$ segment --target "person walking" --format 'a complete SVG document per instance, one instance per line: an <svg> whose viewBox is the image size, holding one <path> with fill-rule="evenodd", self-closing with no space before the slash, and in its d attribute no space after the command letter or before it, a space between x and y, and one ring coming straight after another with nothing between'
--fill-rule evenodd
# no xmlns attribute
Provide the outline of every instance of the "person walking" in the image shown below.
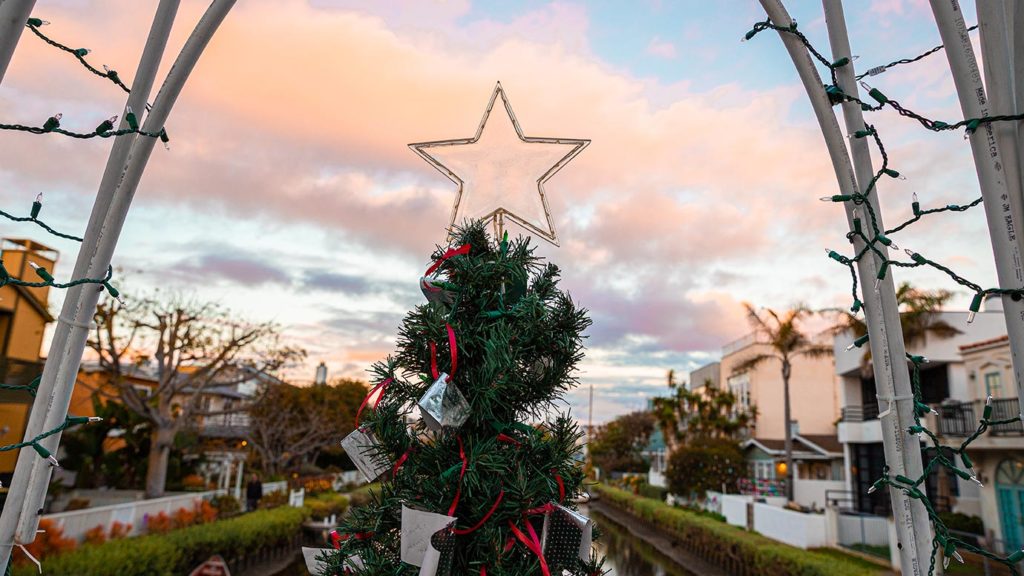
<svg viewBox="0 0 1024 576"><path fill-rule="evenodd" d="M250 480L247 484L246 489L246 495L247 511L252 511L256 510L263 495L262 488L262 484L257 473L253 473Z"/></svg>

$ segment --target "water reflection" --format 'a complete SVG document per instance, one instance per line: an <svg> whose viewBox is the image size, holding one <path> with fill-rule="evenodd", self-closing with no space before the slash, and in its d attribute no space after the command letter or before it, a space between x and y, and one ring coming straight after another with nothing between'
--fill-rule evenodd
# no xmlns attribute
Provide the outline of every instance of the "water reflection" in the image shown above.
<svg viewBox="0 0 1024 576"><path fill-rule="evenodd" d="M641 540L631 535L625 527L616 523L596 510L581 507L581 511L594 519L601 532L601 537L597 542L598 551L605 556L604 570L609 570L606 576L695 576L693 572L688 571Z"/></svg>

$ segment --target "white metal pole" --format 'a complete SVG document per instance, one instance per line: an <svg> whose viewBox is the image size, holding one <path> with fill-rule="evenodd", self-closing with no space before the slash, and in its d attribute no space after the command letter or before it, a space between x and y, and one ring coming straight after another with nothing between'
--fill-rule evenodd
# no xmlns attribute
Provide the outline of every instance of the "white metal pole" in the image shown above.
<svg viewBox="0 0 1024 576"><path fill-rule="evenodd" d="M994 125L990 123L981 126L969 136L985 208L995 261L998 282L1001 288L1024 288L1024 265L1019 237L1022 222L1015 217L1019 209L1013 207L1022 199L1012 197L1008 183L1009 174L1004 169L1004 159ZM992 115L991 103L987 99L981 76L958 0L929 0L943 42L965 119L978 118ZM1024 398L1024 299L1015 300L1009 296L1003 296L1002 300L1018 397Z"/></svg>
<svg viewBox="0 0 1024 576"><path fill-rule="evenodd" d="M859 278L869 280L863 291L864 307L871 347L876 385L885 402L880 401L888 416L882 419L883 447L891 473L907 475L906 463L917 458L917 466L920 471L920 452L917 438L908 434L906 428L900 421L913 407L913 401L892 277L889 273L876 290L871 289L878 265L873 257L864 257L857 262ZM859 191L858 180L840 128L811 57L802 43L791 35L779 33L792 59L807 93L824 138L842 194L851 195ZM931 547L922 549L920 543L930 541L929 526L915 523L916 509L923 506L897 490L890 490L898 540L902 574L918 576L923 573L923 561ZM793 22L780 0L760 0L772 22L778 26L789 27ZM876 203L877 193L868 197L881 224L881 213ZM853 206L847 203L846 208L848 223L853 230ZM858 251L864 247L859 238L854 246ZM886 248L879 246L884 255ZM845 37L845 24L841 29Z"/></svg>
<svg viewBox="0 0 1024 576"><path fill-rule="evenodd" d="M98 242L92 247L83 246L78 262L87 262L87 275L103 274L108 267L132 199L155 143L153 138L137 138L132 146L117 185L110 207L98 233ZM235 0L214 0L184 46L158 95L151 112L143 124L143 130L154 132L162 129L172 107L203 50L233 4ZM59 425L66 414L74 381L88 333L88 322L95 310L99 295L98 290L83 290L77 308L73 302L66 313L75 315L62 351L65 355L59 362L55 378L57 386L42 428L51 429ZM25 491L22 516L18 525L17 540L24 542L32 541L38 524L39 513L52 469L48 466L36 466L31 469L31 478L21 490ZM0 554L9 553L11 539L5 523L0 525ZM60 434L49 437L41 443L52 452L56 452Z"/></svg>
<svg viewBox="0 0 1024 576"><path fill-rule="evenodd" d="M869 329L876 386L880 393L879 406L882 414L889 413L882 421L885 448L889 467L896 471L892 463L897 459L902 460L903 475L916 479L924 473L919 439L906 430L915 423L913 391L905 357L905 349L898 306L891 274L881 283L877 292L872 291L871 276L879 263L873 258L862 258L858 265L862 289L866 298L871 294L878 302L865 302L865 314L868 324L878 326L881 340L876 343ZM897 523L904 575L924 570L925 559L930 557L932 534L929 515L923 504L906 496L902 491L889 488L889 493ZM822 0L834 62L847 57L851 63L836 70L839 87L844 93L859 97L842 0ZM875 175L867 137L850 141L850 148L859 190L865 190ZM842 109L847 134L865 129L862 109L857 102L843 102ZM884 229L876 184L868 200L876 215L879 228ZM886 354L880 371L876 347ZM912 538L915 545L913 554L906 544ZM852 206L847 204L848 218L852 219ZM855 248L860 251L864 244L858 243ZM912 530L907 529L908 521Z"/></svg>
<svg viewBox="0 0 1024 576"><path fill-rule="evenodd" d="M25 439L29 440L41 433L58 425L66 415L72 387L77 373L78 363L74 364L69 381L67 376L71 367L62 365L75 355L68 351L69 334L73 328L86 333L94 308L84 309L81 302L84 293L96 293L97 286L74 286L68 290L51 344L43 374L26 430ZM160 0L126 105L142 117L180 0ZM100 239L102 226L112 199L117 180L122 172L132 144L138 135L116 136L100 185L73 274L74 278L85 277L89 270L87 257ZM49 463L42 461L32 450L22 450L18 458L7 502L27 502L30 481L39 481L32 468L41 465L49 467ZM4 566L10 554L12 539L24 508L7 505L0 516L0 566ZM42 504L40 499L32 516L37 516ZM123 113L120 128L127 128ZM44 426L57 419L58 424ZM46 483L41 488L45 497ZM56 442L51 452L56 453ZM82 350L78 350L79 363Z"/></svg>
<svg viewBox="0 0 1024 576"><path fill-rule="evenodd" d="M35 0L0 0L0 82L2 82L12 57L35 3Z"/></svg>
<svg viewBox="0 0 1024 576"><path fill-rule="evenodd" d="M1011 115L1016 113L1015 84L1013 65L1014 59L1012 44L1013 29L1012 9L1005 0L985 0L976 4L984 74L985 90L993 115ZM1003 160L1002 166L1006 173L1005 177L1010 196L1016 199L1011 205L1015 222L1024 222L1020 157L1018 149L1018 122L999 122L991 125ZM1024 246L1024 237L1017 235L1018 246Z"/></svg>

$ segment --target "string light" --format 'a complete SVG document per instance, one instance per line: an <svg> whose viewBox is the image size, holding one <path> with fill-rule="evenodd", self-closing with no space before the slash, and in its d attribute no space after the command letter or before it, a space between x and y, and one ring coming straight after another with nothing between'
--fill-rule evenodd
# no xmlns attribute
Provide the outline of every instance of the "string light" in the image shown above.
<svg viewBox="0 0 1024 576"><path fill-rule="evenodd" d="M144 131L137 126L119 130L112 129L117 119L116 115L98 125L96 129L91 132L75 132L60 128L61 114L50 117L42 126L31 126L20 124L0 124L0 130L20 131L35 134L46 134L55 133L78 139L89 139L99 137L106 138L130 134L136 134L159 139L166 145L168 141L168 137L164 128L157 132Z"/></svg>
<svg viewBox="0 0 1024 576"><path fill-rule="evenodd" d="M52 39L39 30L41 26L50 24L49 22L36 18L29 18L25 25L38 37L48 44L60 50L73 55L85 68L95 75L109 79L113 83L121 88L125 93L130 93L130 89L119 77L116 71L112 70L104 64L102 71L91 65L85 58L91 51L85 48L73 48Z"/></svg>
<svg viewBox="0 0 1024 576"><path fill-rule="evenodd" d="M902 491L910 498L921 501L934 528L934 536L928 574L934 574L937 551L942 548L944 566L948 566L950 558L965 562L959 550L966 550L1007 566L1014 575L1018 574L1015 564L1024 560L1024 549L1003 557L954 536L939 516L924 490L926 480L936 468L945 468L961 479L983 486L967 453L969 445L992 427L1020 423L1021 416L993 421L992 396L987 398L977 429L959 445L951 450L942 446L937 436L923 424L921 418L930 413L937 414L936 410L922 401L920 367L929 360L923 356L906 354L912 368L913 422L905 431L920 438L934 455L928 458L920 477L912 479L902 475L889 476L889 467L885 466L883 475L866 490L871 495L884 486ZM821 197L821 201L854 204L852 230L846 237L851 243L859 239L865 245L852 258L833 250L825 250L829 258L849 268L852 278L853 314L863 306L857 292L857 276L853 265L870 253L879 261L875 284L876 290L891 266L909 268L928 266L940 271L973 293L967 320L973 322L987 295L1024 296L1024 288L984 288L916 251L905 249L909 262L891 259L877 246L898 249L889 237L927 216L944 212L963 212L982 203L981 197L965 205L951 204L938 208L922 209L917 192L912 194L911 210L913 217L889 230L881 230L874 210L868 200L878 180L883 176L906 180L899 172L889 167L889 159L877 129L869 123L863 128L847 135L851 139L870 138L879 150L883 164L861 192ZM850 64L844 59L829 62L795 26L783 27L765 21L757 23L745 37L748 41L762 31L770 29L796 37L814 58L829 70L832 82L823 89L833 105L845 102L858 103L865 112L874 112L889 106L901 116L916 120L926 129L935 132L965 129L965 139L986 123L1024 120L1024 114L995 116L950 122L932 120L905 107L876 88L861 81L862 87L876 104L870 104L843 92L838 86L836 68ZM941 49L941 45L913 58L899 60L872 69L856 77L875 76L893 67L918 61ZM865 334L857 339L845 349L862 348L869 340ZM963 468L954 463L947 453L959 455ZM861 219L861 207L867 212L867 231Z"/></svg>

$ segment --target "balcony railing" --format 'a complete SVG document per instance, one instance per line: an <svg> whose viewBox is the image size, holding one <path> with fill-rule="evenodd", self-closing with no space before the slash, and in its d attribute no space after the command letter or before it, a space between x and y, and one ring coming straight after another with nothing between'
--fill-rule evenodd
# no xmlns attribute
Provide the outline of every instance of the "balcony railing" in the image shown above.
<svg viewBox="0 0 1024 576"><path fill-rule="evenodd" d="M879 411L877 404L869 404L862 406L852 405L841 408L841 420L844 422L864 422L878 419Z"/></svg>
<svg viewBox="0 0 1024 576"><path fill-rule="evenodd" d="M981 400L971 402L947 402L937 407L939 430L940 435L965 437L974 433L977 429L981 415L983 414L985 401ZM1016 397L992 400L992 420L1001 420L1013 418L1019 415L1019 401ZM1024 435L1024 426L1020 421L988 428L991 435Z"/></svg>
<svg viewBox="0 0 1024 576"><path fill-rule="evenodd" d="M249 414L242 412L238 413L222 414L204 417L197 427L197 431L201 436L217 438L238 438L246 436L249 432L250 420Z"/></svg>

